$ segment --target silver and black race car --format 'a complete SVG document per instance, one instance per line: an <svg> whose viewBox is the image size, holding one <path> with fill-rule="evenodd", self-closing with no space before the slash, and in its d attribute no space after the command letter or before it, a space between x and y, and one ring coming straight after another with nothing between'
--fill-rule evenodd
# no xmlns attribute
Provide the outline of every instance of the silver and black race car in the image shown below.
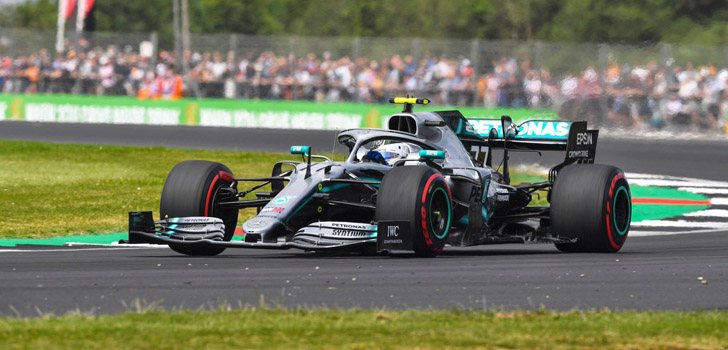
<svg viewBox="0 0 728 350"><path fill-rule="evenodd" d="M310 146L291 146L290 153L302 156L302 161L284 161L274 164L270 177L237 179L225 164L194 160L179 163L169 172L161 196L160 221L153 221L151 212L130 212L129 242L168 244L174 251L189 255L217 255L227 248L300 249L314 251L342 250L385 253L412 252L420 256L435 256L446 246L469 246L487 244L542 242L553 243L563 252L618 252L623 245L629 232L631 216L630 188L622 171L614 166L594 164L598 131L587 129L585 122L529 120L517 126L507 115L498 120L466 118L458 111L413 112L413 104L428 104L428 99L394 98L390 102L404 105L403 111L389 117L387 129L349 129L338 133L337 140L349 150L347 159L341 163L313 153ZM509 150L566 151L565 161L551 168L547 182L510 184ZM241 208L257 208L257 216L242 223L243 240L232 240L237 227L238 213ZM531 204L532 198L544 194L549 206ZM497 154L502 172L493 169L494 150L503 150Z"/></svg>

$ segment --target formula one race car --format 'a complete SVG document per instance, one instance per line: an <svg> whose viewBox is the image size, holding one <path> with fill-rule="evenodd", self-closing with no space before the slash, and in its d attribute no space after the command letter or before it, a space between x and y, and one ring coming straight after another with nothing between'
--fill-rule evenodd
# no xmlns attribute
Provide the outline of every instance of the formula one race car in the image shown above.
<svg viewBox="0 0 728 350"><path fill-rule="evenodd" d="M313 251L354 250L384 252L413 252L420 256L435 256L446 246L469 246L487 244L543 242L555 244L562 252L617 252L624 244L630 227L631 211L630 187L622 171L614 166L594 164L598 131L587 129L585 122L548 121L531 120L516 126L507 115L498 120L466 118L458 111L412 112L413 105L429 103L427 99L395 98L389 101L404 105L404 110L388 118L388 129L349 129L338 133L337 141L350 150L347 159L341 163L313 153L310 146L291 146L290 153L302 156L303 161L284 161L274 164L270 178L236 178L224 164L199 160L185 161L176 165L168 175L161 195L160 220L154 223L151 212L130 212L130 241L165 244L175 251L189 255L217 255L227 248L301 249ZM566 151L566 160L550 169L548 181L511 185L509 172L509 150ZM240 208L257 208L258 215L242 224L243 240L233 240ZM502 149L501 173L492 168L494 149ZM532 197L545 193L550 206L530 206ZM257 183L246 190L240 185L250 182ZM269 185L270 191L255 192ZM255 199L244 199L254 193Z"/></svg>

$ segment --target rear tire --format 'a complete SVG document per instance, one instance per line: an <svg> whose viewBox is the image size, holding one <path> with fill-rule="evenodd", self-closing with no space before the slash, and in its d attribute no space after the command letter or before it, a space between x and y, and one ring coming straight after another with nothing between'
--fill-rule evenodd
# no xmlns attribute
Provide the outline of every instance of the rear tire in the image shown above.
<svg viewBox="0 0 728 350"><path fill-rule="evenodd" d="M221 193L220 189L231 185L234 178L230 169L221 163L197 160L180 162L171 170L166 179L160 201L160 217L165 218L192 216L204 216L217 217L223 220L225 227L224 241L230 241L235 231L238 214L238 210L222 210L217 205ZM214 247L183 244L169 244L170 248L179 253L194 256L213 256L221 253L226 249L222 247Z"/></svg>
<svg viewBox="0 0 728 350"><path fill-rule="evenodd" d="M414 252L419 256L426 257L433 257L442 251L449 234L452 217L452 195L443 177L438 171L426 166L401 166L391 170L384 176L378 193L375 216L378 221L390 220L409 221L409 231L412 235Z"/></svg>
<svg viewBox="0 0 728 350"><path fill-rule="evenodd" d="M551 192L551 226L552 234L559 237L576 238L576 243L557 243L556 247L563 252L597 252L614 253L621 249L628 235L631 218L631 198L630 187L621 170L615 167L606 165L584 164L565 167L559 172Z"/></svg>

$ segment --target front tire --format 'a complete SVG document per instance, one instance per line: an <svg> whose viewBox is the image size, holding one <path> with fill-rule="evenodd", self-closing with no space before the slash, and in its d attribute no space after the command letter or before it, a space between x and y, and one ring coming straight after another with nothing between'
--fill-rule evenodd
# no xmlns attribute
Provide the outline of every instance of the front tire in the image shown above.
<svg viewBox="0 0 728 350"><path fill-rule="evenodd" d="M628 235L632 212L630 187L622 171L615 167L606 165L584 164L565 167L559 173L551 191L551 227L553 235L577 240L573 243L557 243L556 247L563 252L596 252L615 253L621 249Z"/></svg>
<svg viewBox="0 0 728 350"><path fill-rule="evenodd" d="M452 195L442 175L438 171L426 166L401 166L391 170L384 176L378 193L375 216L378 221L391 220L405 221L409 222L409 231L412 235L414 252L419 256L428 257L433 257L442 251L449 234L452 217Z"/></svg>
<svg viewBox="0 0 728 350"><path fill-rule="evenodd" d="M217 217L223 220L225 227L224 241L230 241L236 228L238 214L237 210L223 210L217 204L225 191L221 189L230 187L234 181L232 173L229 168L220 163L197 160L179 162L170 172L167 177L162 191L160 203L160 217L165 218L192 216L204 216ZM226 248L183 244L169 244L170 248L179 253L194 256L213 256L222 253Z"/></svg>

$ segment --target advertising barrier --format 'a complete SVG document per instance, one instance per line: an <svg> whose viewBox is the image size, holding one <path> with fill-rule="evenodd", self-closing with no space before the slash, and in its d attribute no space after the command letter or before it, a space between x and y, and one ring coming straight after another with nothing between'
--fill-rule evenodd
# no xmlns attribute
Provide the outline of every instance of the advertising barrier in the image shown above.
<svg viewBox="0 0 728 350"><path fill-rule="evenodd" d="M182 125L220 127L295 129L333 130L363 127L379 128L384 126L389 115L398 112L399 106L387 105L348 103L321 103L302 101L242 100L212 99L184 99L175 101L155 100L141 100L131 97L106 97L63 95L24 95L0 94L0 119L42 122L118 124L164 125ZM466 117L489 118L498 118L502 115L510 115L514 120L537 119L557 119L552 111L511 108L451 107L461 111ZM418 106L416 110L446 110L451 108L439 106Z"/></svg>

